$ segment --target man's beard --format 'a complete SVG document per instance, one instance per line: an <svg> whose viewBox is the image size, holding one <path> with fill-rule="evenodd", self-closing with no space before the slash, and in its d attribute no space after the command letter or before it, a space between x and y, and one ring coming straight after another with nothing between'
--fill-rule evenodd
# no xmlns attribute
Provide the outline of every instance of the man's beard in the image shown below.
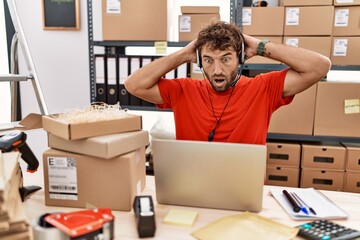
<svg viewBox="0 0 360 240"><path fill-rule="evenodd" d="M230 88L235 81L237 81L238 75L238 69L235 69L235 70L231 72L230 77L231 81L227 81L225 87L220 89L216 86L210 78L208 74L204 71L205 74L207 79L208 79L213 89L217 92L223 92ZM229 79L224 75L218 75L214 76L213 74L213 77L221 77L225 79L225 81Z"/></svg>

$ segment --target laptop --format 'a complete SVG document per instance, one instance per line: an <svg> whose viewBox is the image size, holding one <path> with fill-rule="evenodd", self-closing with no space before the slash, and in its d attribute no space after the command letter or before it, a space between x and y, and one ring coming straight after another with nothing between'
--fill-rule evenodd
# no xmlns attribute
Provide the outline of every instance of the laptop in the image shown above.
<svg viewBox="0 0 360 240"><path fill-rule="evenodd" d="M265 178L266 164L266 145L261 145L195 141L160 139L152 139L153 161L157 202L161 204L177 205L232 210L236 210L258 212L262 210L263 187Z"/></svg>

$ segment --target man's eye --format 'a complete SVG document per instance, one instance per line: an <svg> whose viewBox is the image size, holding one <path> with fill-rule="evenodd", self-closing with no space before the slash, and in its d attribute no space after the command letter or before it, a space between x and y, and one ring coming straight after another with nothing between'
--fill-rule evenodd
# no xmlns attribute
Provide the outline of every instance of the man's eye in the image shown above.
<svg viewBox="0 0 360 240"><path fill-rule="evenodd" d="M225 63L231 60L229 59L231 58L226 57L224 58L223 59L224 64Z"/></svg>
<svg viewBox="0 0 360 240"><path fill-rule="evenodd" d="M205 59L204 62L208 64L211 64L212 62L212 60L210 59Z"/></svg>

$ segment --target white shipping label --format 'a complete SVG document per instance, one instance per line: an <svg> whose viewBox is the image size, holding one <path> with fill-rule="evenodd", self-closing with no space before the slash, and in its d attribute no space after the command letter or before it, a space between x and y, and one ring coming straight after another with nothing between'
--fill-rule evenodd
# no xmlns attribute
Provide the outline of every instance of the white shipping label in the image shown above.
<svg viewBox="0 0 360 240"><path fill-rule="evenodd" d="M300 9L298 8L287 8L286 17L286 25L299 25L299 21Z"/></svg>
<svg viewBox="0 0 360 240"><path fill-rule="evenodd" d="M180 16L179 25L179 32L191 32L191 17L189 16Z"/></svg>
<svg viewBox="0 0 360 240"><path fill-rule="evenodd" d="M121 0L107 0L106 3L106 13L111 14L120 14L121 12Z"/></svg>
<svg viewBox="0 0 360 240"><path fill-rule="evenodd" d="M336 3L352 3L355 1L351 0L336 0Z"/></svg>
<svg viewBox="0 0 360 240"><path fill-rule="evenodd" d="M335 12L334 26L337 27L346 27L348 26L349 18L349 9L337 9Z"/></svg>
<svg viewBox="0 0 360 240"><path fill-rule="evenodd" d="M299 45L299 39L297 38L287 38L286 41L286 45L291 46L298 47Z"/></svg>
<svg viewBox="0 0 360 240"><path fill-rule="evenodd" d="M360 112L360 99L346 99L344 102L344 113L347 114L359 114Z"/></svg>
<svg viewBox="0 0 360 240"><path fill-rule="evenodd" d="M347 51L348 39L335 39L334 41L333 56L345 56L347 55Z"/></svg>
<svg viewBox="0 0 360 240"><path fill-rule="evenodd" d="M251 25L252 21L252 9L243 9L242 12L242 24L243 26L248 25L248 26Z"/></svg>
<svg viewBox="0 0 360 240"><path fill-rule="evenodd" d="M74 200L78 200L78 195L77 174L76 161L74 158L60 157L53 157L49 156L47 159L48 171L49 193L51 199Z"/></svg>

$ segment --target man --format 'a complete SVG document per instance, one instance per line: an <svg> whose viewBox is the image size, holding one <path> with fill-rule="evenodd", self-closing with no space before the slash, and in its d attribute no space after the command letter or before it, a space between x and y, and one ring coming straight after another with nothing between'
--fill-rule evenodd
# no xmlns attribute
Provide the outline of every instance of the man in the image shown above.
<svg viewBox="0 0 360 240"><path fill-rule="evenodd" d="M303 91L322 79L330 69L331 63L329 59L324 56L311 51L257 39L241 33L239 28L234 24L223 22L216 22L199 31L198 38L177 52L159 59L143 67L129 76L124 85L130 93L138 97L155 104L160 108L171 108L174 113L177 140L217 141L256 144L265 144L270 117L277 108L291 102L294 95ZM290 67L284 70L261 74L252 78L238 74L238 69L245 54L248 59L258 54L284 63ZM184 63L197 61L197 52L199 53L200 65L204 74L204 80L195 80L188 78L170 80L162 78L166 73Z"/></svg>

